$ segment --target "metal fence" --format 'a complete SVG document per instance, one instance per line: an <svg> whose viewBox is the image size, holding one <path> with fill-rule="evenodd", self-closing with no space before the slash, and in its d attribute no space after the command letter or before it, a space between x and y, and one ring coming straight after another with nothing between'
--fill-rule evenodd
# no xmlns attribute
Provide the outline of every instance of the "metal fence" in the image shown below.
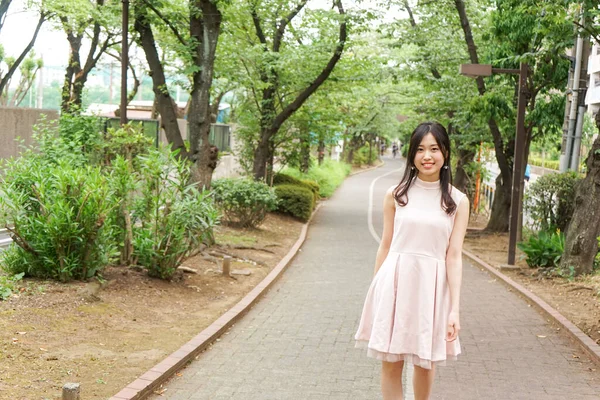
<svg viewBox="0 0 600 400"><path fill-rule="evenodd" d="M231 126L226 124L211 124L211 127L209 135L209 143L216 146L221 151L231 151ZM156 147L158 147L160 140L160 131L159 120L153 119L145 119L141 118L135 119L131 118L129 122L135 125L141 126L143 133L153 138ZM108 128L118 129L120 125L120 118L107 117L105 124L105 133ZM185 133L185 138L189 140L189 127L187 127L187 131Z"/></svg>
<svg viewBox="0 0 600 400"><path fill-rule="evenodd" d="M155 119L129 119L128 121L133 125L140 126L143 134L148 136L152 138L156 147L158 147L159 143L159 121ZM120 126L120 118L116 118L108 117L105 122L105 133L109 128L118 129Z"/></svg>

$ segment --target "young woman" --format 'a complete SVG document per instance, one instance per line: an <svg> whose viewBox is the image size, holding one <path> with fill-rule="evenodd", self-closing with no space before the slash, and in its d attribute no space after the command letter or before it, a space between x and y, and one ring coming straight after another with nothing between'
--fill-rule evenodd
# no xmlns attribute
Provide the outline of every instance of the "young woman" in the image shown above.
<svg viewBox="0 0 600 400"><path fill-rule="evenodd" d="M448 358L455 359L460 352L458 336L460 329L460 294L462 275L462 247L469 217L469 202L465 195L452 186L450 140L444 127L438 123L428 122L419 124L411 136L405 172L399 184L389 189L384 198L383 236L376 257L375 274L368 292L356 337L357 345L367 346L367 355L382 360L381 388L384 400L402 400L402 371L405 361L414 365L413 387L416 400L428 400L431 393L436 365L445 363Z"/></svg>

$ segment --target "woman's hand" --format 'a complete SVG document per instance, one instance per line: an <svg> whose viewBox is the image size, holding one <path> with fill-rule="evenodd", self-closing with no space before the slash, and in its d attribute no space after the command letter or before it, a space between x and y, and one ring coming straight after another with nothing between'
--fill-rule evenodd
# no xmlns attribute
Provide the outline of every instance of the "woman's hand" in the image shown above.
<svg viewBox="0 0 600 400"><path fill-rule="evenodd" d="M458 336L460 330L459 313L457 312L451 312L449 315L447 329L446 341L451 342L455 340Z"/></svg>

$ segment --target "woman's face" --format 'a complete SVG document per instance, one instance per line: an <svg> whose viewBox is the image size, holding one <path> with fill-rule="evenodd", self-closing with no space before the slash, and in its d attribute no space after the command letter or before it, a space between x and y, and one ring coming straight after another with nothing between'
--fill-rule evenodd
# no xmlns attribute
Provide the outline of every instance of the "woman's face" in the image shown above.
<svg viewBox="0 0 600 400"><path fill-rule="evenodd" d="M432 134L428 133L422 140L418 147L414 160L414 164L418 171L418 177L424 181L435 181L439 180L441 170L444 165L444 156L440 147Z"/></svg>

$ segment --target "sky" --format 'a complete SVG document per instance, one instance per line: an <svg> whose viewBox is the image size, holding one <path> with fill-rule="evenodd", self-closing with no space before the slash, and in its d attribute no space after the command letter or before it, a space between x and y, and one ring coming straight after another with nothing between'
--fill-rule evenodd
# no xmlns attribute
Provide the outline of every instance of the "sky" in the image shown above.
<svg viewBox="0 0 600 400"><path fill-rule="evenodd" d="M27 10L26 0L14 0L10 7L5 23L0 34L0 43L4 46L6 55L17 57L30 40L37 24L38 15L34 12ZM46 66L66 66L69 54L69 47L64 32L53 30L51 24L46 22L43 26L34 48L37 55L41 55ZM374 7L376 0L344 0L344 7L365 9ZM331 0L310 0L308 6L312 8L331 8ZM384 15L386 19L397 19L402 13L397 10L392 10Z"/></svg>

